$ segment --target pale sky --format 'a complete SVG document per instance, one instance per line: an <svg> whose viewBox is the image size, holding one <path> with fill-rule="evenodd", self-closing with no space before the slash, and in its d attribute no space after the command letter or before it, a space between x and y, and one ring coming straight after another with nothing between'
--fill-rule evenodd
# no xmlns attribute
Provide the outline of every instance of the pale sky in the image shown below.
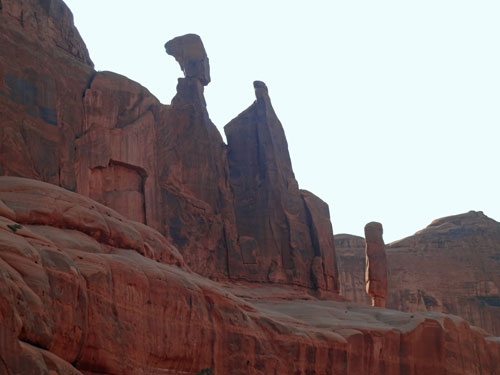
<svg viewBox="0 0 500 375"><path fill-rule="evenodd" d="M477 210L500 222L500 48L500 1L385 0L355 1L253 1L66 0L74 15L76 25L85 41L97 70L109 70L124 75L148 88L162 103L169 104L175 93L177 79L182 73L176 61L164 52L164 43L176 36L191 33L200 34L210 60L212 82L204 89L210 116L223 135L223 126L254 102L252 81L258 80L266 82L276 112L284 127L295 174L301 188L310 190L329 204L334 232L363 235L364 224L378 220L384 225L384 238L387 243L411 235L439 217Z"/></svg>

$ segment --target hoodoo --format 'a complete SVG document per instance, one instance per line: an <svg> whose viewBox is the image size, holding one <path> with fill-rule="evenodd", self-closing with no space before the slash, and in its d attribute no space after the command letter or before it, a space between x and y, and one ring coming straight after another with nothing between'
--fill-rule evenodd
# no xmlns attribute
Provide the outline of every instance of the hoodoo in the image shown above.
<svg viewBox="0 0 500 375"><path fill-rule="evenodd" d="M376 222L372 222L365 225L366 257L366 269L365 273L366 291L372 298L372 306L385 307L386 303L387 289L387 264L385 250L385 246L382 235L383 235L383 229L382 224Z"/></svg>

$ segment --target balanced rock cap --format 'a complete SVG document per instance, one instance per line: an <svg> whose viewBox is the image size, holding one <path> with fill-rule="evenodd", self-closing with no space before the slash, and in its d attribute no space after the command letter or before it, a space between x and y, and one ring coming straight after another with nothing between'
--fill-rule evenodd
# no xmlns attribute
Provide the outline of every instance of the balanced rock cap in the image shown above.
<svg viewBox="0 0 500 375"><path fill-rule="evenodd" d="M364 229L365 233L365 237L367 241L371 241L379 243L383 243L382 234L383 236L383 227L381 223L375 222L371 222L367 224L366 225Z"/></svg>
<svg viewBox="0 0 500 375"><path fill-rule="evenodd" d="M200 37L195 34L188 34L174 38L165 44L166 53L174 57L179 64L186 78L197 78L205 87L210 81L210 72L209 61L203 44Z"/></svg>

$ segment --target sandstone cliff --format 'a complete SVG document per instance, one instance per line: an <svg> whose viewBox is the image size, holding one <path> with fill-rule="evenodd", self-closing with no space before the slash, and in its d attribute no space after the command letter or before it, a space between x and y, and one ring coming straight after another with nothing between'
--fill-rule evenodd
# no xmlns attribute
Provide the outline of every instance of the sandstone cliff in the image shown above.
<svg viewBox="0 0 500 375"><path fill-rule="evenodd" d="M494 335L500 335L500 224L480 212L471 212L436 220L426 228L407 238L387 245L388 283L387 307L403 311L437 311L459 315L473 324L479 326ZM366 303L367 299L362 281L364 269L364 256L361 238L353 236L341 235L336 237L336 249L338 253L342 294L354 301Z"/></svg>
<svg viewBox="0 0 500 375"><path fill-rule="evenodd" d="M227 138L230 179L230 183L235 196L235 212L241 252L248 279L254 281L270 281L338 291L337 273L333 238L327 205L311 193L299 190L298 185L293 172L284 130L273 109L266 85L262 82L256 81L254 85L257 100L246 110L224 127Z"/></svg>
<svg viewBox="0 0 500 375"><path fill-rule="evenodd" d="M499 374L500 342L497 338L487 338L484 333L459 318L438 313L407 313L330 300L320 300L289 286L250 286L216 283L194 273L185 266L178 251L153 229L130 220L90 199L43 182L13 177L0 177L0 362L0 374L113 374L196 374L209 369L215 374L278 374L343 374L347 375L362 374Z"/></svg>
<svg viewBox="0 0 500 375"><path fill-rule="evenodd" d="M499 374L500 341L457 317L432 312L411 314L344 302L336 294L339 284L328 205L312 194L299 189L294 177L283 129L275 114L264 84L256 83L256 102L227 126L227 147L208 116L202 90L210 81L208 58L199 37L191 34L171 40L165 48L179 63L183 74L171 105L163 105L142 86L115 73L94 71L89 55L72 22L71 13L61 0L0 0L0 287L0 374L139 374L303 374Z"/></svg>
<svg viewBox="0 0 500 375"><path fill-rule="evenodd" d="M0 112L1 116L0 137L0 174L24 176L56 184L72 190L76 189L74 141L83 133L84 109L82 99L87 83L93 72L92 64L85 46L73 24L72 14L62 1L2 0L2 8L0 12Z"/></svg>
<svg viewBox="0 0 500 375"><path fill-rule="evenodd" d="M199 35L190 34L176 38L166 44L166 51L178 61L185 78L179 78L176 95L170 105L163 105L143 87L127 78L111 72L95 72L85 46L72 22L71 12L62 1L3 0L1 9L0 60L0 145L0 175L20 176L49 182L80 193L112 208L129 218L146 224L158 230L181 251L187 264L196 272L214 279L228 279L296 284L316 290L336 292L338 288L333 238L327 205L310 193L300 193L294 178L283 130L280 124L280 151L276 153L271 143L263 139L259 146L268 156L267 163L286 167L286 179L290 178L290 188L274 190L268 182L260 192L263 197L276 197L286 209L268 217L267 225L274 230L272 241L249 235L242 229L241 199L235 199L230 182L227 148L207 112L203 89L210 81L209 61ZM257 266L251 254L256 245L263 253L262 264ZM248 225L260 229L259 216L246 221ZM284 165L280 158L285 155L288 159ZM272 111L272 122L279 122ZM287 265L280 264L283 256ZM282 227L291 224L291 230Z"/></svg>

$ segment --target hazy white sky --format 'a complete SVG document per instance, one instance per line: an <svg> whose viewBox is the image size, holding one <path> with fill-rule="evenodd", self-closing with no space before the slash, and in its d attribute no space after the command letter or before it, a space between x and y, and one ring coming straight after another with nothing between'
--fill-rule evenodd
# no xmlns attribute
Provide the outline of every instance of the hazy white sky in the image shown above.
<svg viewBox="0 0 500 375"><path fill-rule="evenodd" d="M164 43L174 37L193 32L201 36L210 59L212 81L205 90L210 117L223 134L222 127L254 101L252 82L257 79L266 82L275 109L285 129L294 170L300 187L312 191L330 205L334 233L363 234L364 224L374 220L383 223L386 242L403 238L426 226L435 218L481 209L488 216L500 221L500 48L500 2L483 0L381 1L243 1L66 0L75 17L75 22L86 43L97 70L110 70L124 75L140 83L167 105L175 94L177 78L182 76L179 66L164 50Z"/></svg>

